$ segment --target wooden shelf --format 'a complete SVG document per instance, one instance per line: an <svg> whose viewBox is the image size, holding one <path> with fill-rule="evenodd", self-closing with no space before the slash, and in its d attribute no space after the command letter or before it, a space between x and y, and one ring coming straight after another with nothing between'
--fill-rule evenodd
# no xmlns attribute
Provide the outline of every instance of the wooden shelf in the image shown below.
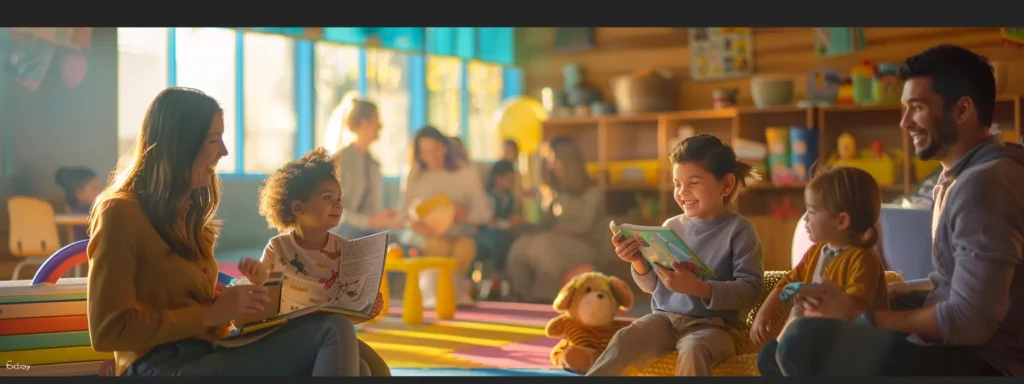
<svg viewBox="0 0 1024 384"><path fill-rule="evenodd" d="M847 130L858 136L858 147L864 147L873 140L882 140L891 148L899 148L903 151L901 178L895 185L881 187L883 199L889 200L897 194L911 192L915 184L912 145L907 135L899 127L899 117L902 111L902 104L884 104L818 107L805 107L793 105L764 108L746 106L718 109L673 111L616 116L556 118L544 122L542 136L545 141L556 135L569 135L578 141L588 162L596 163L602 172L597 180L612 198L607 199L609 215L616 221L647 225L659 225L668 217L681 213L672 195L671 169L667 159L680 126L692 126L697 133L711 133L734 145L739 139L765 143L764 128L771 126L803 126L818 130L818 162L826 162L835 148L838 135ZM789 240L799 220L779 219L773 215L781 204L790 204L792 210L804 210L802 194L805 186L776 186L761 182L739 200L739 213L758 221L757 230L762 239L778 239L775 252L789 253ZM635 183L609 183L607 172L609 162L625 160L658 161L662 166L658 185ZM999 95L996 100L996 120L1003 129L1013 129L1020 137L1022 125L1022 104L1020 95ZM632 217L623 214L637 205L631 200L620 200L632 192L652 197L652 192L657 194L660 211L657 218Z"/></svg>

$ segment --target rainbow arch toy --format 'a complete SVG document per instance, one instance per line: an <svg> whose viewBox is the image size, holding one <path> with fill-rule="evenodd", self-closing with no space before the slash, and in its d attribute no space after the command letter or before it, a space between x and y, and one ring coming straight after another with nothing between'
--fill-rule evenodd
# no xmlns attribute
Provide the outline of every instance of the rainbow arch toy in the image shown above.
<svg viewBox="0 0 1024 384"><path fill-rule="evenodd" d="M32 285L43 284L43 283L56 284L59 278L76 266L88 262L88 257L86 252L88 244L88 240L81 240L72 243L60 249L46 259L37 271L32 280Z"/></svg>

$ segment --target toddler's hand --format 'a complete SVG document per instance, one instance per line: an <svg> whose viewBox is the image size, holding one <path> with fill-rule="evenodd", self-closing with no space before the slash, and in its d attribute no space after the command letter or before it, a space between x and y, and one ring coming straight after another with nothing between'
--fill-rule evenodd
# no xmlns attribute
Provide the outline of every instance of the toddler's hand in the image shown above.
<svg viewBox="0 0 1024 384"><path fill-rule="evenodd" d="M754 321L751 327L750 334L751 341L757 345L759 345L766 340L769 334L772 323L769 316L763 316L759 315L755 317Z"/></svg>
<svg viewBox="0 0 1024 384"><path fill-rule="evenodd" d="M383 308L383 299L382 294L378 292L378 294L369 314L371 318L375 318L379 315Z"/></svg>
<svg viewBox="0 0 1024 384"><path fill-rule="evenodd" d="M239 262L238 267L239 271L253 284L258 285L263 285L269 274L264 266L258 260L251 258L244 258Z"/></svg>

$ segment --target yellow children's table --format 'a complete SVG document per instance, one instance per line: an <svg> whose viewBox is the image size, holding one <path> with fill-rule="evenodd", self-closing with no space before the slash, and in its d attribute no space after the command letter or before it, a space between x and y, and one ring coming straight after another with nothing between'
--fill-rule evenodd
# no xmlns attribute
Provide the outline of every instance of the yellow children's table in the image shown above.
<svg viewBox="0 0 1024 384"><path fill-rule="evenodd" d="M437 295L435 310L438 319L449 320L453 318L456 312L456 298L454 288L453 271L456 267L456 260L452 257L439 257L435 256L406 258L402 258L400 250L396 249L389 252L385 265L380 290L384 304L379 317L388 313L390 296L387 274L389 272L401 272L405 274L405 285L402 303L402 321L407 324L421 324L423 320L423 311L422 298L419 285L419 275L421 271L432 269L439 269L436 291Z"/></svg>

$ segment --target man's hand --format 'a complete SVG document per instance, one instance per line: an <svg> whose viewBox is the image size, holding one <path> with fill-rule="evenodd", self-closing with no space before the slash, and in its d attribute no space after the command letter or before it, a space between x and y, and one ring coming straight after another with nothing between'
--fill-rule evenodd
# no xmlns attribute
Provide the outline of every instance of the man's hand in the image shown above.
<svg viewBox="0 0 1024 384"><path fill-rule="evenodd" d="M378 292L378 294L369 314L371 318L376 318L382 310L383 306L383 299L382 294Z"/></svg>
<svg viewBox="0 0 1024 384"><path fill-rule="evenodd" d="M691 263L677 262L673 262L672 266L674 270L670 270L658 264L654 263L655 271L662 283L671 291L679 293L692 295L704 298L710 298L711 292L711 285L697 278L693 271L696 270L696 266Z"/></svg>
<svg viewBox="0 0 1024 384"><path fill-rule="evenodd" d="M845 320L851 320L855 318L857 314L857 310L853 301L846 293L843 289L831 281L825 280L820 285L804 286L796 296L796 303L803 312L804 316L809 317L831 318Z"/></svg>
<svg viewBox="0 0 1024 384"><path fill-rule="evenodd" d="M257 285L262 285L269 276L269 272L258 260L251 258L243 258L238 264L238 268L244 277L248 279L250 283Z"/></svg>

